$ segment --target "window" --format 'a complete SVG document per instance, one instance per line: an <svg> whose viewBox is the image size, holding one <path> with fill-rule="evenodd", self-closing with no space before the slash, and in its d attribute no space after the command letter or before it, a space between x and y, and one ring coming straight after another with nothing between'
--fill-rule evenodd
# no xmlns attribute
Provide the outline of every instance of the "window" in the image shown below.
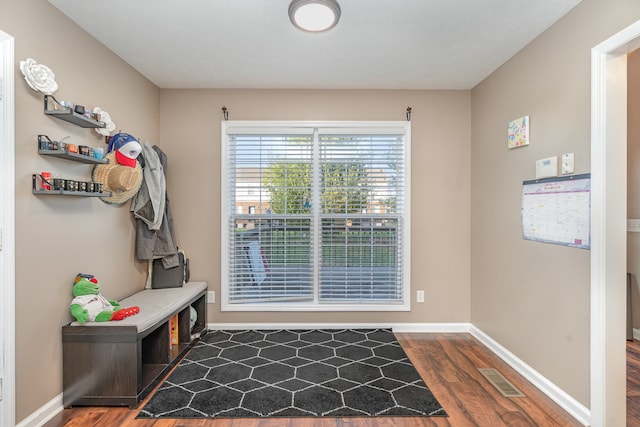
<svg viewBox="0 0 640 427"><path fill-rule="evenodd" d="M222 227L222 310L409 310L409 225L409 175L410 122L340 122L336 123L282 122L233 122L222 123L223 156Z"/></svg>

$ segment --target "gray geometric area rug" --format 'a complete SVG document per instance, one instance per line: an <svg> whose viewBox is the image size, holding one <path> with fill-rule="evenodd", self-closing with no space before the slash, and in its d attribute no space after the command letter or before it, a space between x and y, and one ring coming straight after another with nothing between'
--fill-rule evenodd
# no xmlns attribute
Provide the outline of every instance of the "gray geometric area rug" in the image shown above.
<svg viewBox="0 0 640 427"><path fill-rule="evenodd" d="M137 418L213 418L298 417L448 416L421 378L390 329L343 329L339 330L265 330L219 331L208 333L192 348L138 414Z"/></svg>

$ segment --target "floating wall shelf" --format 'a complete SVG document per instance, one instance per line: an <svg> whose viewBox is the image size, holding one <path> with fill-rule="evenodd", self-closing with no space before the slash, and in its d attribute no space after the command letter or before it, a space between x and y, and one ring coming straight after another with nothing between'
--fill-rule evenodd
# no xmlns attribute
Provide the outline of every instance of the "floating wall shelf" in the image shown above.
<svg viewBox="0 0 640 427"><path fill-rule="evenodd" d="M87 128L103 128L106 126L104 122L98 121L87 117L74 111L74 109L70 107L64 107L51 95L44 95L44 113L58 119L72 123L80 127Z"/></svg>
<svg viewBox="0 0 640 427"><path fill-rule="evenodd" d="M65 196L91 197L110 197L113 193L103 193L89 192L77 191L55 190L56 189L48 190L44 190L32 189L32 193L39 196L42 195Z"/></svg>
<svg viewBox="0 0 640 427"><path fill-rule="evenodd" d="M38 154L48 156L53 156L55 157L73 161L90 164L105 164L109 161L102 159L97 159L97 158L80 154L68 152L64 150L46 150L38 149Z"/></svg>

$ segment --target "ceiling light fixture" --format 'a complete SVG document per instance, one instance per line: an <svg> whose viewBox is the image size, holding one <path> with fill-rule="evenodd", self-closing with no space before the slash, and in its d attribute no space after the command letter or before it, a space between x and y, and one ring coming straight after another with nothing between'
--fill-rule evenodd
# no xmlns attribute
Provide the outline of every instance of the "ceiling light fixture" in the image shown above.
<svg viewBox="0 0 640 427"><path fill-rule="evenodd" d="M290 4L288 12L290 19L294 26L304 31L313 32L319 32L326 31L334 27L337 23L341 14L341 10L339 5L336 0L292 0Z"/></svg>

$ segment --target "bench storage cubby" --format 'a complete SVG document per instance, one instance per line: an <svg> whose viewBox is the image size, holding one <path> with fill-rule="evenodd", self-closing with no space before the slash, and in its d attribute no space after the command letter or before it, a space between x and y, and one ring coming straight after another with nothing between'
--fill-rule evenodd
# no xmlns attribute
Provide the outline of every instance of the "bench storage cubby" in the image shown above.
<svg viewBox="0 0 640 427"><path fill-rule="evenodd" d="M123 406L136 407L206 330L206 282L190 282L179 288L155 289L146 289L120 301L121 308L137 306L141 309L138 314L119 321L103 322L71 323L62 327L63 353L63 404L65 408L76 406ZM171 344L171 318L177 314L178 344ZM198 315L194 327L190 328L191 306Z"/></svg>

